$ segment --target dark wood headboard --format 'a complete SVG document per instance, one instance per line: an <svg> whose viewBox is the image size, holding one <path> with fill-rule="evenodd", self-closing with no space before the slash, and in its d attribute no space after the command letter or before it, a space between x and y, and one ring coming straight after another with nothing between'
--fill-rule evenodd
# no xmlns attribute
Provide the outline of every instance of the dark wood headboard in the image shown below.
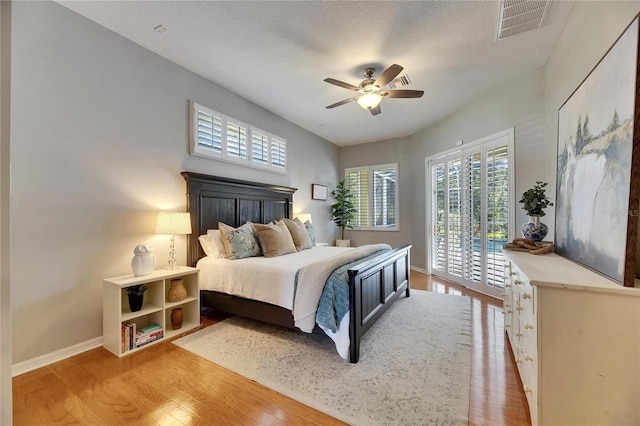
<svg viewBox="0 0 640 426"><path fill-rule="evenodd" d="M266 223L284 218L292 218L293 194L297 189L293 188L239 180L188 172L181 172L187 184L187 211L191 213L192 234L187 236L187 265L195 266L196 262L205 255L198 241L199 236L205 234L210 229L217 229L220 222L236 227L241 225L248 221L259 223Z"/></svg>

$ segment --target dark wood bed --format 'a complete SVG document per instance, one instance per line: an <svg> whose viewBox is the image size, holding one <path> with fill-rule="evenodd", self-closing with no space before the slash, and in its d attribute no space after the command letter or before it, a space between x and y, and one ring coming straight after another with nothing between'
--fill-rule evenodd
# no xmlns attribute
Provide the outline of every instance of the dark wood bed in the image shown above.
<svg viewBox="0 0 640 426"><path fill-rule="evenodd" d="M181 172L187 183L187 204L192 223L192 234L188 236L187 261L188 266L196 266L197 261L205 255L197 238L211 229L218 229L218 221L236 227L248 222L264 223L292 216L294 188L244 181L189 172ZM408 298L410 294L410 244L392 250L356 265L348 271L350 294L350 362L355 363L359 361L361 337L404 291ZM212 291L201 290L202 306L295 329L292 312L279 306Z"/></svg>

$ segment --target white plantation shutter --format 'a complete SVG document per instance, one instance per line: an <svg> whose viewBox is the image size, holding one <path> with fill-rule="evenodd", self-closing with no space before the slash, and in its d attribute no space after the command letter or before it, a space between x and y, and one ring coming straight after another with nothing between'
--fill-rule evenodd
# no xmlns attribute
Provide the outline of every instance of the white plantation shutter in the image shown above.
<svg viewBox="0 0 640 426"><path fill-rule="evenodd" d="M447 203L447 210L448 220L447 224L448 252L447 272L452 275L458 277L462 276L462 208L463 188L461 164L461 159L457 158L448 162L448 180Z"/></svg>
<svg viewBox="0 0 640 426"><path fill-rule="evenodd" d="M352 225L357 229L382 230L380 229L398 230L398 164L390 164L349 169L345 170L346 184L356 195L355 202L357 210L356 219Z"/></svg>
<svg viewBox="0 0 640 426"><path fill-rule="evenodd" d="M227 121L226 153L230 157L242 160L247 160L247 128L241 124L231 121Z"/></svg>
<svg viewBox="0 0 640 426"><path fill-rule="evenodd" d="M286 141L283 139L272 137L271 140L271 147L270 151L271 157L271 165L273 168L286 169Z"/></svg>
<svg viewBox="0 0 640 426"><path fill-rule="evenodd" d="M373 200L374 204L373 213L373 221L376 227L392 227L396 225L396 187L396 167L383 167L374 169L373 178L374 195Z"/></svg>
<svg viewBox="0 0 640 426"><path fill-rule="evenodd" d="M202 107L194 109L195 140L196 148L200 150L205 150L215 155L219 155L222 154L222 118L213 111Z"/></svg>
<svg viewBox="0 0 640 426"><path fill-rule="evenodd" d="M346 185L350 190L356 194L355 203L357 211L356 212L356 218L352 225L355 228L365 228L369 227L369 170L366 169L349 172L347 174L347 178Z"/></svg>
<svg viewBox="0 0 640 426"><path fill-rule="evenodd" d="M482 278L482 259L480 242L482 233L482 221L483 211L482 194L483 190L482 169L482 156L480 152L474 152L472 153L466 153L464 157L464 181L467 185L464 189L464 195L462 207L462 211L468 213L463 215L463 232L462 237L464 242L463 259L464 268L463 273L463 278L469 281L480 282Z"/></svg>
<svg viewBox="0 0 640 426"><path fill-rule="evenodd" d="M252 151L251 161L258 164L265 165L269 164L269 137L263 133L253 130L251 140L251 153Z"/></svg>
<svg viewBox="0 0 640 426"><path fill-rule="evenodd" d="M282 174L286 173L286 140L232 118L191 101L192 119L192 129L191 154L260 168Z"/></svg>
<svg viewBox="0 0 640 426"><path fill-rule="evenodd" d="M487 193L486 197L487 213L487 248L486 252L487 270L487 284L494 287L502 288L504 284L504 263L502 253L502 245L508 236L509 220L509 157L508 146L504 145L491 148L487 150Z"/></svg>
<svg viewBox="0 0 640 426"><path fill-rule="evenodd" d="M432 190L431 207L432 239L431 238L432 252L432 268L438 270L445 271L446 242L446 225L445 221L446 217L445 210L445 183L446 175L444 162L437 162L431 166L431 185Z"/></svg>
<svg viewBox="0 0 640 426"><path fill-rule="evenodd" d="M513 162L513 130L493 135L460 151L454 151L428 159L428 169L431 175L428 181L431 199L429 203L430 250L429 263L432 272L474 288L498 296L504 285L502 245L508 242L513 226L509 221L512 214L513 171L509 164Z"/></svg>

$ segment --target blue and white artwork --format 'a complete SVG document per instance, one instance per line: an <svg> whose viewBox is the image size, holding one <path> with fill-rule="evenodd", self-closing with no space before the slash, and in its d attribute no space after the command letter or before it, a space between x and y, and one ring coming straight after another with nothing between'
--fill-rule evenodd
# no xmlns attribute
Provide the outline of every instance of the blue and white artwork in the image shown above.
<svg viewBox="0 0 640 426"><path fill-rule="evenodd" d="M636 19L586 79L559 110L558 155L555 239L556 252L621 282L624 278L628 216L631 212L629 208L630 177L634 126L634 104L636 89L636 61L638 49L638 19Z"/></svg>

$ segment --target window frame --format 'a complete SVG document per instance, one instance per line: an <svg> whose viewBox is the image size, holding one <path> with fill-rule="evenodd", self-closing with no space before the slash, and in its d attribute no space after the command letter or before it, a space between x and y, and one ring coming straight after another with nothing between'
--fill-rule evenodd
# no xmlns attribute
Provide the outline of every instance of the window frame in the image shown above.
<svg viewBox="0 0 640 426"><path fill-rule="evenodd" d="M287 174L287 140L282 137L207 107L194 101L190 101L191 134L190 139L190 154L196 156L225 162L285 175ZM214 149L209 149L202 146L199 139L199 113L204 113L220 120L220 133L221 145L220 152ZM246 155L240 156L233 154L230 150L228 129L229 124L237 125L246 133ZM261 160L254 161L253 157L254 139L254 133L262 136L261 142L267 141L267 159L266 163ZM212 146L216 145L212 136ZM274 155L277 148L278 155Z"/></svg>
<svg viewBox="0 0 640 426"><path fill-rule="evenodd" d="M353 167L345 169L345 181L349 186L349 174L355 172L367 171L367 188L374 188L374 176L376 171L382 169L388 169L393 168L395 172L395 197L394 204L396 221L394 226L375 226L373 221L375 206L375 195L368 197L368 203L367 205L369 226L353 226L353 231L391 231L396 232L400 230L400 219L399 202L400 186L399 163L390 163L367 166ZM359 198L359 193L356 191L356 199Z"/></svg>

